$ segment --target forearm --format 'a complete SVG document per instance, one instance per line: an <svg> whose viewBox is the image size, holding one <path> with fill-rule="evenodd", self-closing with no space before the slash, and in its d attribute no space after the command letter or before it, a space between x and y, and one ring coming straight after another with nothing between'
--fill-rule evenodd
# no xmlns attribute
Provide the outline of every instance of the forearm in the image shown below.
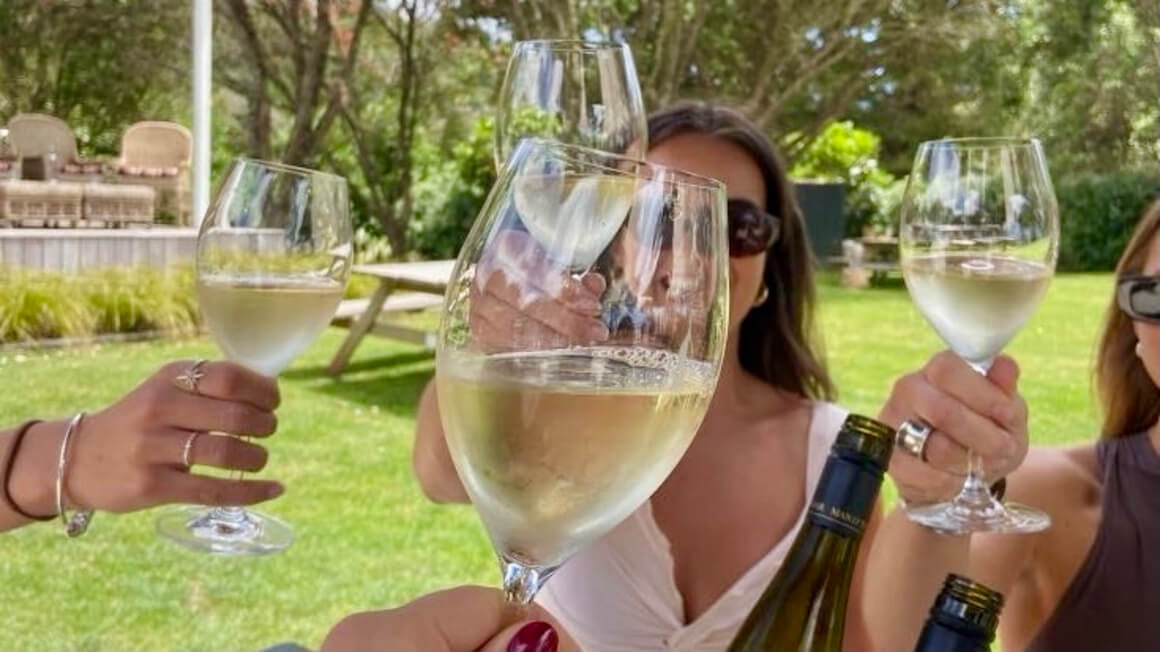
<svg viewBox="0 0 1160 652"><path fill-rule="evenodd" d="M36 423L25 434L17 449L15 439L19 428L0 431L0 449L3 455L2 469L11 469L11 475L5 475L0 481L6 483L9 497L15 505L9 504L7 500L0 501L0 532L15 529L34 521L17 512L17 508L25 513L37 516L48 516L56 513L55 480L61 439L67 424L62 421Z"/></svg>
<svg viewBox="0 0 1160 652"><path fill-rule="evenodd" d="M455 470L440 421L435 383L431 380L420 398L412 463L416 478L424 492L433 502L469 502L469 498Z"/></svg>
<svg viewBox="0 0 1160 652"><path fill-rule="evenodd" d="M868 552L866 582L861 598L866 628L875 650L908 650L913 648L930 607L948 573L966 573L970 549L970 537L942 535L909 521L901 507L897 507L884 520Z"/></svg>

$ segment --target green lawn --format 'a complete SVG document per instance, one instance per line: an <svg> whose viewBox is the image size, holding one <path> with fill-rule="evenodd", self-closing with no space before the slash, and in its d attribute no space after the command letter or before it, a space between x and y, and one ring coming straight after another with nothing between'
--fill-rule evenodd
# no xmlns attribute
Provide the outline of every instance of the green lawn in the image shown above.
<svg viewBox="0 0 1160 652"><path fill-rule="evenodd" d="M56 525L40 525L0 537L0 575L5 627L0 628L0 649L254 649L289 639L316 646L329 625L351 610L391 605L428 590L460 582L494 583L496 573L485 536L469 508L428 505L410 476L409 464L414 405L434 365L431 356L405 345L367 340L342 382L334 382L320 371L343 334L332 330L284 377L280 432L274 440L267 475L285 480L289 492L267 508L295 524L300 539L282 555L256 559L232 559L198 555L157 539L149 512L120 518L101 513L84 539L65 541ZM1096 422L1088 382L1092 346L1111 283L1109 274L1058 278L1043 309L1010 349L1024 365L1022 388L1032 407L1032 442L1046 444L1081 440L1094 435ZM823 323L831 363L846 406L872 415L888 392L894 377L921 364L939 345L898 286L853 292L827 284L822 291ZM119 396L169 358L215 355L209 341L121 345L46 353L0 353L0 424L98 406Z"/></svg>

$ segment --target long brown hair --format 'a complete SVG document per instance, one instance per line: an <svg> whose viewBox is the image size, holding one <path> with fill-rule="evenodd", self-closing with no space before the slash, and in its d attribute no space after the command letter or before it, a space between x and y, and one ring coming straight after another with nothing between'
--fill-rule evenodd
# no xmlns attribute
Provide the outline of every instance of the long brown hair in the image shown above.
<svg viewBox="0 0 1160 652"><path fill-rule="evenodd" d="M815 293L813 271L813 259L803 218L783 163L771 141L758 127L737 111L700 102L681 102L652 115L647 122L650 147L682 133L696 133L720 138L744 149L759 167L764 180L767 210L781 219L781 236L767 252L763 278L769 294L765 302L751 309L742 322L739 346L740 362L745 370L777 387L807 398L830 400L836 393L826 367L820 341L814 326Z"/></svg>
<svg viewBox="0 0 1160 652"><path fill-rule="evenodd" d="M1143 431L1155 424L1160 417L1160 391L1135 353L1137 340L1130 318L1117 306L1114 292L1107 311L1096 357L1094 372L1095 384L1103 415L1102 437L1115 438ZM1116 267L1116 278L1141 273L1155 237L1160 230L1160 200L1156 200L1142 218Z"/></svg>

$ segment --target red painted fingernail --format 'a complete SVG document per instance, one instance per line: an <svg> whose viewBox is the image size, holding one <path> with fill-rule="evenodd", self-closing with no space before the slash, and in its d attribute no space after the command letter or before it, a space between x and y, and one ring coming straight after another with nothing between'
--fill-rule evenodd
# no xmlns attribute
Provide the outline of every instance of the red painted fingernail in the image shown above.
<svg viewBox="0 0 1160 652"><path fill-rule="evenodd" d="M507 652L556 652L559 641L557 633L550 623L542 621L535 621L525 625L519 629L507 646Z"/></svg>

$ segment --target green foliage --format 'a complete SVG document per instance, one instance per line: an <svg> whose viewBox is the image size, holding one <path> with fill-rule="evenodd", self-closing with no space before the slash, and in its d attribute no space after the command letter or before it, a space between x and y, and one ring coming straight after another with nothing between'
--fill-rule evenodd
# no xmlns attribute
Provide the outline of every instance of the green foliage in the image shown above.
<svg viewBox="0 0 1160 652"><path fill-rule="evenodd" d="M477 120L469 136L454 147L451 161L432 164L416 185L416 214L409 226L409 242L420 255L436 258L450 258L456 255L496 179L493 154L493 119L487 115Z"/></svg>
<svg viewBox="0 0 1160 652"><path fill-rule="evenodd" d="M189 62L189 3L179 0L112 0L77 2L44 2L40 0L0 0L0 24L3 34L0 61L0 122L19 112L45 112L65 120L72 127L83 155L112 155L119 151L121 133L129 124L145 119L183 120L188 106Z"/></svg>
<svg viewBox="0 0 1160 652"><path fill-rule="evenodd" d="M846 231L848 235L859 235L864 225L870 225L880 232L892 229L896 215L891 209L896 206L901 189L893 176L878 165L881 140L877 134L856 126L850 121L835 121L827 125L809 147L795 160L790 172L792 178L845 183L847 187L846 204Z"/></svg>
<svg viewBox="0 0 1160 652"><path fill-rule="evenodd" d="M184 267L163 271L144 268L114 268L77 275L31 271L16 268L0 269L0 342L27 341L56 338L82 338L100 334L157 331L176 333L195 333L199 322L191 269Z"/></svg>
<svg viewBox="0 0 1160 652"><path fill-rule="evenodd" d="M1105 271L1113 269L1134 228L1151 201L1160 195L1160 175L1154 170L1142 171L1125 171L1103 174L1082 175L1064 180L1057 184L1056 191L1060 208L1061 234L1059 269L1063 271Z"/></svg>

